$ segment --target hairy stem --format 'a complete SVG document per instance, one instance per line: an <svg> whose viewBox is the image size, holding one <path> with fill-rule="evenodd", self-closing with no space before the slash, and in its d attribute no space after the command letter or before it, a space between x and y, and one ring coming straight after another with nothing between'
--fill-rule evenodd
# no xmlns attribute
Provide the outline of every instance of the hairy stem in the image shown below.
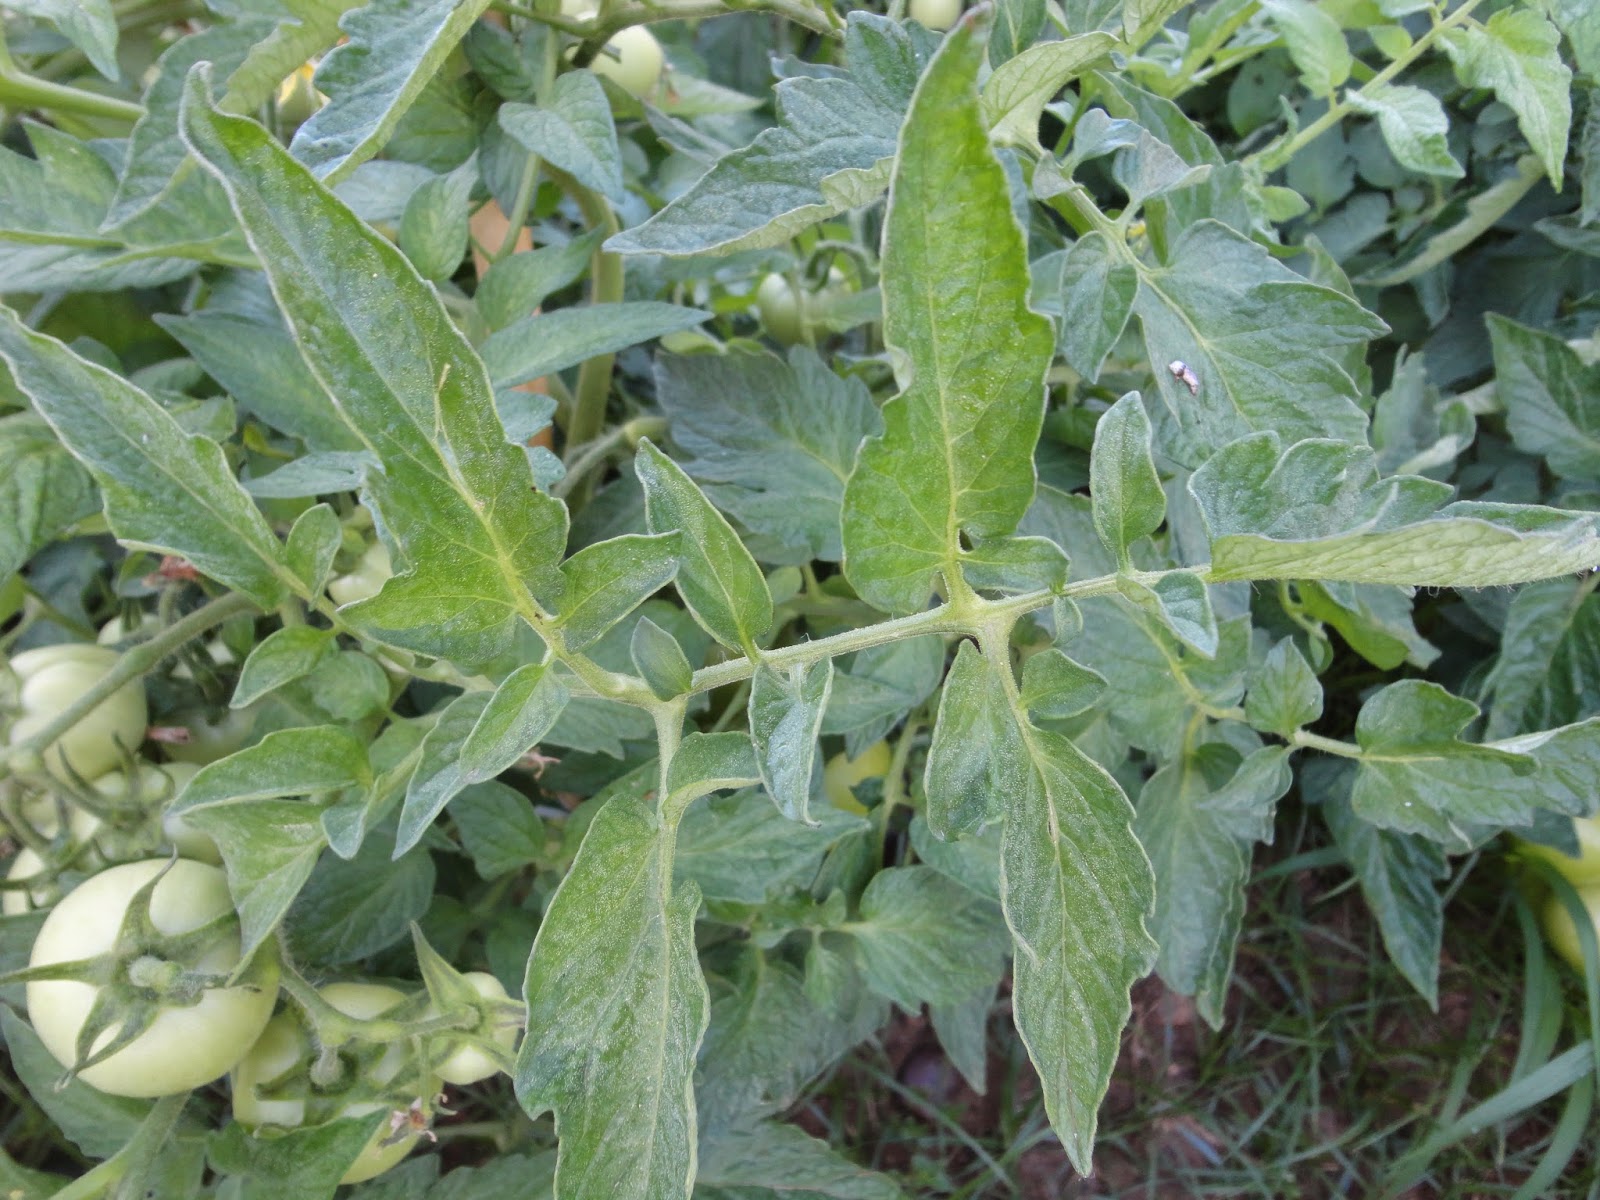
<svg viewBox="0 0 1600 1200"><path fill-rule="evenodd" d="M99 705L123 686L146 673L179 648L233 617L256 609L254 602L239 593L230 593L213 601L169 626L154 637L127 650L111 670L35 735L11 747L8 756L12 761L40 755Z"/></svg>

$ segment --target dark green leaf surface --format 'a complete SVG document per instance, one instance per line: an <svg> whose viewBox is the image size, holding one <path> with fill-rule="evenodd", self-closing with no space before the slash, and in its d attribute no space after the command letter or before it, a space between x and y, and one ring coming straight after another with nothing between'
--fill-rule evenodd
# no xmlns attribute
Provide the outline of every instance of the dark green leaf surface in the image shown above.
<svg viewBox="0 0 1600 1200"><path fill-rule="evenodd" d="M326 654L334 649L334 631L306 626L291 626L277 630L255 646L244 663L230 703L231 708L244 708L266 694L311 672Z"/></svg>
<svg viewBox="0 0 1600 1200"><path fill-rule="evenodd" d="M436 723L423 740L421 758L407 787L394 849L397 857L414 847L452 798L470 783L481 781L468 775L469 765L465 752L483 716L500 693L464 692L453 699L441 712ZM523 687L531 677L537 684L537 675L525 673L510 687L505 708L487 730L483 750L473 757L472 763L487 765L490 749L501 759L506 732L515 728L521 710L517 703L532 692Z"/></svg>
<svg viewBox="0 0 1600 1200"><path fill-rule="evenodd" d="M994 905L927 866L888 868L875 874L861 897L859 920L845 927L857 943L858 965L869 988L914 1014L924 1002L954 1003L997 981L1003 969L1003 944L1001 916Z"/></svg>
<svg viewBox="0 0 1600 1200"><path fill-rule="evenodd" d="M566 584L559 620L568 649L579 650L590 645L676 576L679 564L680 534L676 531L652 535L628 534L586 547L561 565Z"/></svg>
<svg viewBox="0 0 1600 1200"><path fill-rule="evenodd" d="M791 1124L772 1122L723 1133L703 1147L699 1173L693 1195L696 1200L897 1200L902 1194L890 1177L855 1165Z"/></svg>
<svg viewBox="0 0 1600 1200"><path fill-rule="evenodd" d="M925 812L930 830L941 839L959 838L976 833L1002 816L1007 801L1028 786L1026 759L1001 681L974 642L964 640L945 679L927 760L924 783L927 800Z"/></svg>
<svg viewBox="0 0 1600 1200"><path fill-rule="evenodd" d="M1166 499L1152 457L1152 435L1150 423L1138 394L1128 393L1101 416L1096 426L1090 462L1092 509L1096 527L1103 543L1125 568L1130 562L1127 550L1135 541L1156 531L1166 516Z"/></svg>
<svg viewBox="0 0 1600 1200"><path fill-rule="evenodd" d="M624 198L621 158L609 103L597 76L587 71L572 71L558 76L539 106L511 102L501 106L497 118L502 128L527 150L568 174L585 186L615 201Z"/></svg>
<svg viewBox="0 0 1600 1200"><path fill-rule="evenodd" d="M535 746L559 718L569 699L568 689L547 663L531 663L520 667L504 680L482 711L460 750L459 768L467 782L479 782L498 774Z"/></svg>
<svg viewBox="0 0 1600 1200"><path fill-rule="evenodd" d="M511 387L579 364L595 356L612 353L640 343L697 326L709 318L707 312L657 301L633 301L559 309L552 313L528 316L491 335L480 349L496 389Z"/></svg>
<svg viewBox="0 0 1600 1200"><path fill-rule="evenodd" d="M64 447L41 417L26 412L0 418L0 510L9 518L0 525L0 583L18 571L34 553L82 519L99 510L98 496L92 477Z"/></svg>
<svg viewBox="0 0 1600 1200"><path fill-rule="evenodd" d="M810 349L794 348L786 362L767 353L656 357L657 394L672 423L672 440L685 454L682 466L721 510L763 539L762 558L771 562L837 561L841 555L839 528L841 498L861 440L881 431L882 424L869 392L859 381L839 378Z"/></svg>

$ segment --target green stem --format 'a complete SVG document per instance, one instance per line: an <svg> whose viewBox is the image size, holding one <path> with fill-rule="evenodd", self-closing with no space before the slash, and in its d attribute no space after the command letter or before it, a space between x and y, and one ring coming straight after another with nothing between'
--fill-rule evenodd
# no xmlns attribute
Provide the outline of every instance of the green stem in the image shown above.
<svg viewBox="0 0 1600 1200"><path fill-rule="evenodd" d="M659 438L667 428L666 419L658 417L637 417L619 426L585 445L578 446L562 479L552 486L551 494L558 498L566 497L588 473L608 460L612 454L625 444L631 448L636 447L642 438Z"/></svg>
<svg viewBox="0 0 1600 1200"><path fill-rule="evenodd" d="M960 610L949 604L812 641L803 642L762 652L762 662L777 669L813 662L925 634L977 634L1000 623L1010 624L1024 614L1050 605L1058 597L1082 598L1117 593L1117 576L1111 575L1071 583L1058 590L1041 590L999 600L974 599ZM754 675L754 662L747 656L699 669L694 675L689 694L735 684ZM1171 571L1134 572L1125 575L1145 584L1154 584ZM1174 570L1192 571L1205 576L1209 565Z"/></svg>
<svg viewBox="0 0 1600 1200"><path fill-rule="evenodd" d="M81 695L35 735L11 746L7 759L13 762L39 756L101 703L125 685L149 671L182 646L235 616L255 609L254 602L239 593L229 593L209 603L163 630L154 637L127 650L105 676Z"/></svg>
<svg viewBox="0 0 1600 1200"><path fill-rule="evenodd" d="M589 358L580 368L573 407L566 432L567 446L580 446L598 439L604 427L606 408L610 393L615 354L606 354ZM590 304L614 303L622 300L624 292L624 269L621 257L597 247L591 262ZM620 228L605 198L567 176L557 173L561 183L576 202L590 228L602 228L608 238ZM573 498L578 508L587 501L590 488L581 482L574 490Z"/></svg>
<svg viewBox="0 0 1600 1200"><path fill-rule="evenodd" d="M1247 164L1258 164L1265 173L1287 164L1296 153L1342 120L1351 108L1348 89L1344 99L1333 102L1326 113L1285 141L1269 145L1244 160ZM1363 96L1389 82L1429 50L1444 32L1463 23L1484 0L1466 0L1463 4L1424 33L1404 52L1376 74L1354 94Z"/></svg>
<svg viewBox="0 0 1600 1200"><path fill-rule="evenodd" d="M1292 746L1314 749L1337 756L1349 758L1360 758L1364 756L1364 752L1360 746L1308 732L1303 730L1296 730L1290 740Z"/></svg>
<svg viewBox="0 0 1600 1200"><path fill-rule="evenodd" d="M44 80L14 69L8 64L0 67L0 105L15 109L31 110L37 109L124 121L132 124L143 116L145 111L141 105L77 88Z"/></svg>

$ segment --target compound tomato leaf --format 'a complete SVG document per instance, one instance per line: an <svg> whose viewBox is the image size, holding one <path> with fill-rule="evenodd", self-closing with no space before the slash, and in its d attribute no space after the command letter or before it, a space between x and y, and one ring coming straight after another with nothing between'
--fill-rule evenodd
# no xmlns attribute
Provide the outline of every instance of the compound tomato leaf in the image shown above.
<svg viewBox="0 0 1600 1200"><path fill-rule="evenodd" d="M1206 218L1183 229L1158 267L1139 264L1139 288L1134 303L1163 404L1154 414L1162 453L1183 465L1197 467L1220 447L1254 430L1274 430L1290 442L1317 436L1364 443L1367 419L1359 404L1360 388L1342 362L1346 348L1385 333L1388 326L1338 290L1306 281L1275 260L1264 248L1217 221Z"/></svg>
<svg viewBox="0 0 1600 1200"><path fill-rule="evenodd" d="M1019 723L1027 784L1009 797L1001 841L1001 898L1014 943L1014 1021L1041 1079L1047 1115L1078 1172L1090 1171L1098 1108L1108 1088L1123 1026L1131 1010L1130 986L1149 971L1158 948L1143 924L1153 907L1154 889L1150 863L1132 830L1133 809L1115 781L1064 736Z"/></svg>
<svg viewBox="0 0 1600 1200"><path fill-rule="evenodd" d="M32 158L0 146L0 271L8 292L63 290L110 291L163 284L193 273L209 253L244 250L224 229L215 234L223 244L197 247L195 222L156 214L109 233L100 227L116 189L116 171L88 145L47 125L27 124Z"/></svg>
<svg viewBox="0 0 1600 1200"><path fill-rule="evenodd" d="M666 810L675 820L693 800L716 791L741 789L760 782L754 744L747 733L733 731L716 733L691 733L684 737L672 759L667 776L668 796Z"/></svg>
<svg viewBox="0 0 1600 1200"><path fill-rule="evenodd" d="M490 0L374 0L350 13L339 23L346 39L326 56L316 73L314 84L329 100L297 130L289 149L329 186L382 149L399 122L487 6Z"/></svg>
<svg viewBox="0 0 1600 1200"><path fill-rule="evenodd" d="M1539 13L1528 9L1505 9L1491 15L1483 26L1475 24L1448 30L1442 45L1453 60L1458 78L1469 87L1492 88L1498 100L1514 112L1527 143L1538 156L1553 187L1560 190L1571 124L1571 72L1562 60L1559 49L1560 31Z"/></svg>
<svg viewBox="0 0 1600 1200"><path fill-rule="evenodd" d="M539 927L525 981L529 1031L520 1048L515 1075L516 1094L530 1116L554 1109L559 1140L558 1189L564 1200L686 1200L694 1179L698 1128L692 1084L696 1058L707 1024L710 1000L694 947L694 922L701 896L692 882L672 888L672 830L664 825L655 806L638 787L618 791L599 811Z"/></svg>
<svg viewBox="0 0 1600 1200"><path fill-rule="evenodd" d="M185 433L174 417L130 381L77 355L57 339L30 330L12 310L0 306L0 359L66 448L85 465L99 486L111 530L125 542L183 557L204 574L248 596L266 610L274 608L301 586L284 563L284 548L253 501L234 478L220 444L202 436Z"/></svg>
<svg viewBox="0 0 1600 1200"><path fill-rule="evenodd" d="M1011 210L1009 185L977 109L976 77L984 55L984 37L965 22L950 33L918 87L897 151L883 246L884 333L902 390L883 407L884 433L865 442L844 492L842 526L845 574L860 597L888 613L911 613L926 607L938 575L954 585L964 537L991 538L1012 533L1032 499L1035 481L1033 455L1044 413L1044 376L1054 352L1054 332L1048 320L1028 307L1029 275L1024 237Z"/></svg>
<svg viewBox="0 0 1600 1200"><path fill-rule="evenodd" d="M789 819L814 826L809 810L818 738L831 693L834 674L831 658L783 670L758 663L750 684L749 721L762 783L779 810Z"/></svg>
<svg viewBox="0 0 1600 1200"><path fill-rule="evenodd" d="M310 673L326 655L334 650L335 635L333 630L301 625L286 627L276 630L252 649L243 666L229 706L236 709L243 708L276 689Z"/></svg>
<svg viewBox="0 0 1600 1200"><path fill-rule="evenodd" d="M1323 690L1315 672L1292 638L1284 638L1277 643L1258 667L1252 671L1244 707L1247 721L1255 728L1291 739L1296 730L1315 722L1323 712Z"/></svg>
<svg viewBox="0 0 1600 1200"><path fill-rule="evenodd" d="M815 558L838 562L840 509L844 486L862 439L880 432L883 424L868 389L857 379L840 378L811 349L795 347L786 361L766 352L679 356L662 354L656 357L657 397L671 420L672 442L687 455L682 465L717 507L763 540L759 552L764 562L802 563Z"/></svg>
<svg viewBox="0 0 1600 1200"><path fill-rule="evenodd" d="M1495 313L1485 316L1492 343L1496 373L1496 397L1505 411L1507 426L1518 449L1545 459L1553 472L1564 477L1590 481L1600 475L1600 366L1587 363L1561 339L1519 324Z"/></svg>
<svg viewBox="0 0 1600 1200"><path fill-rule="evenodd" d="M681 533L676 586L695 619L720 642L733 649L748 650L771 626L773 615L772 595L757 563L724 517L715 509L686 473L647 439L641 439L634 467L644 488L647 519L651 533Z"/></svg>
<svg viewBox="0 0 1600 1200"><path fill-rule="evenodd" d="M571 307L525 317L488 336L480 350L496 389L508 388L572 367L596 356L613 353L650 340L692 328L708 320L709 312L658 301L628 301Z"/></svg>
<svg viewBox="0 0 1600 1200"><path fill-rule="evenodd" d="M482 364L428 285L393 245L318 183L255 122L223 115L210 107L200 69L190 77L184 104L184 134L204 165L221 180L310 367L383 463L384 471L367 473L367 491L411 565L378 595L347 610L347 618L383 639L473 667L508 651L519 619L537 602L558 603L562 579L558 568L568 519L563 504L535 491L526 454L508 441Z"/></svg>
<svg viewBox="0 0 1600 1200"><path fill-rule="evenodd" d="M703 1145L694 1194L700 1200L782 1200L786 1197L808 1200L900 1200L904 1193L890 1176L863 1168L791 1124L771 1121L719 1131Z"/></svg>
<svg viewBox="0 0 1600 1200"><path fill-rule="evenodd" d="M1448 141L1449 121L1437 96L1420 88L1395 85L1380 85L1353 90L1347 94L1347 102L1354 110L1376 118L1385 141L1398 163L1412 171L1445 178L1460 178L1466 173L1450 152Z"/></svg>
<svg viewBox="0 0 1600 1200"><path fill-rule="evenodd" d="M573 176L578 182L616 202L625 198L622 164L610 104L596 74L578 69L558 76L539 105L510 102L499 107L497 119L503 129L529 152Z"/></svg>
<svg viewBox="0 0 1600 1200"><path fill-rule="evenodd" d="M1037 140L1038 124L1045 105L1070 81L1116 46L1116 39L1106 32L1092 32L1034 45L997 65L982 88L982 116L996 142L1030 144Z"/></svg>
<svg viewBox="0 0 1600 1200"><path fill-rule="evenodd" d="M998 981L1004 969L1003 923L997 906L931 867L920 866L886 868L874 875L861 896L859 919L843 928L856 942L858 968L870 989L907 1011L915 1014L925 1002L953 1004Z"/></svg>
<svg viewBox="0 0 1600 1200"><path fill-rule="evenodd" d="M1539 762L1530 753L1460 740L1459 734L1480 714L1477 706L1432 682L1405 679L1375 692L1365 701L1357 718L1356 739L1361 751L1351 797L1357 816L1387 829L1423 835L1461 852L1473 844L1473 831L1485 827L1527 824L1535 810L1551 803L1535 780Z"/></svg>
<svg viewBox="0 0 1600 1200"><path fill-rule="evenodd" d="M305 800L262 799L220 804L188 812L187 822L212 838L222 856L231 893L240 921L241 961L245 961L283 920L328 843L321 819L325 808Z"/></svg>
<svg viewBox="0 0 1600 1200"><path fill-rule="evenodd" d="M1245 886L1249 880L1252 844L1260 833L1271 833L1271 808L1293 781L1283 750L1266 750L1265 769L1240 764L1239 754L1228 746L1209 744L1155 772L1141 791L1133 829L1150 857L1156 880L1156 901L1150 929L1161 947L1156 965L1163 980L1178 993L1195 996L1199 1013L1214 1028L1219 1028L1246 905Z"/></svg>
<svg viewBox="0 0 1600 1200"><path fill-rule="evenodd" d="M303 795L370 783L372 775L364 745L349 731L332 725L284 729L268 734L255 744L202 767L173 801L168 811L176 813L287 795Z"/></svg>

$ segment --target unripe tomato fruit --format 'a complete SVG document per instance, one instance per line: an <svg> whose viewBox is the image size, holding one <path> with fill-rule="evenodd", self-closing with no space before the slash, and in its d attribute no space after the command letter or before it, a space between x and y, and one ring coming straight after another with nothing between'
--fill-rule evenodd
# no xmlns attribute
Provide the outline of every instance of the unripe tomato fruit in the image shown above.
<svg viewBox="0 0 1600 1200"><path fill-rule="evenodd" d="M7 889L0 893L0 914L11 916L23 914L45 905L54 893L54 879L40 878L37 883L26 888ZM34 879L46 871L46 863L33 849L25 847L18 852L7 873L7 881L20 883ZM71 842L76 845L86 841L101 827L100 819L84 810L68 805L68 825ZM34 821L39 832L54 837L60 824L52 806L48 819ZM93 850L85 850L82 865L90 869L101 861Z"/></svg>
<svg viewBox="0 0 1600 1200"><path fill-rule="evenodd" d="M946 30L956 23L962 12L961 0L910 0L909 9L909 16L931 30L940 31Z"/></svg>
<svg viewBox="0 0 1600 1200"><path fill-rule="evenodd" d="M82 1081L109 1094L133 1097L157 1097L185 1092L222 1076L248 1052L266 1026L276 1001L278 966L269 950L257 955L245 983L206 989L196 1004L165 1007L132 1043L78 1075ZM97 957L113 951L130 902L138 891L169 866L166 860L146 860L112 867L88 879L63 898L47 916L34 942L30 968ZM155 887L150 904L151 921L159 931L170 936L190 932L234 910L224 873L212 866L177 859ZM43 1044L64 1067L76 1061L76 1039L101 989L86 983L55 979L26 984L28 1014ZM180 964L189 970L227 976L240 965L240 942L237 930L221 934L196 961ZM95 1044L109 1043L114 1031L108 1028Z"/></svg>
<svg viewBox="0 0 1600 1200"><path fill-rule="evenodd" d="M607 41L604 49L588 64L594 73L612 80L625 91L641 100L652 99L656 93L665 65L664 52L655 36L644 26L630 26L620 31Z"/></svg>
<svg viewBox="0 0 1600 1200"><path fill-rule="evenodd" d="M481 1050L468 1044L461 1044L452 1050L449 1054L435 1069L444 1082L456 1085L472 1084L490 1077L499 1071L499 1066ZM463 976L481 996L490 999L504 1000L508 998L506 990L496 977L484 972L467 972ZM517 1034L516 1028L508 1025L494 1029L493 1040L508 1050L514 1046Z"/></svg>
<svg viewBox="0 0 1600 1200"><path fill-rule="evenodd" d="M10 660L10 667L20 684L16 701L16 714L6 736L13 747L38 733L114 668L120 657L116 651L95 645L76 643L50 646L18 654ZM148 713L142 680L134 679L113 693L76 723L43 754L44 768L61 780L69 779L66 762L82 777L92 779L119 765L123 748L132 753L144 739Z"/></svg>
<svg viewBox="0 0 1600 1200"><path fill-rule="evenodd" d="M192 710L174 714L167 724L188 729L189 739L183 742L167 741L162 744L168 758L178 763L202 766L233 754L249 742L258 713L256 705L241 709L231 709L221 713L214 722L206 711Z"/></svg>
<svg viewBox="0 0 1600 1200"><path fill-rule="evenodd" d="M1516 843L1519 851L1525 857L1542 859L1576 887L1600 883L1600 818L1580 818L1574 818L1573 824L1579 848L1579 857L1573 858L1551 847L1518 839Z"/></svg>
<svg viewBox="0 0 1600 1200"><path fill-rule="evenodd" d="M1552 895L1546 902L1543 911L1543 925L1548 941L1560 956L1581 972L1584 968L1583 953L1576 928L1565 906L1558 897ZM1577 887L1577 892L1587 911L1591 923L1600 935L1600 886Z"/></svg>
<svg viewBox="0 0 1600 1200"><path fill-rule="evenodd" d="M880 740L867 747L858 758L849 759L846 752L839 752L829 760L824 769L824 789L829 800L835 807L860 815L869 812L855 797L851 790L853 786L871 778L885 776L892 765L892 754L887 742Z"/></svg>
<svg viewBox="0 0 1600 1200"><path fill-rule="evenodd" d="M273 1099L259 1097L255 1088L274 1083L307 1065L311 1053L307 1032L293 1012L284 1012L271 1020L257 1043L237 1065L230 1078L234 1118L251 1129L266 1125L292 1129L305 1121L305 1100L293 1098ZM331 983L317 990L322 998L345 1015L363 1019L379 1016L403 1002L407 996L396 989L379 984ZM398 1165L414 1147L421 1134L413 1133L388 1145L389 1129L381 1125L339 1182L346 1184L366 1181ZM364 1082L380 1086L392 1083L411 1060L408 1043L392 1043L363 1073ZM385 1107L367 1100L344 1105L335 1119L368 1115ZM438 1092L438 1080L431 1080L427 1095Z"/></svg>
<svg viewBox="0 0 1600 1200"><path fill-rule="evenodd" d="M838 268L830 267L825 283L815 292L797 294L786 276L778 273L770 273L762 279L755 292L756 305L765 331L775 340L784 345L793 345L802 341L813 316L849 292L848 280Z"/></svg>
<svg viewBox="0 0 1600 1200"><path fill-rule="evenodd" d="M327 589L330 596L340 607L375 596L383 585L393 574L392 562L386 546L380 541L375 540L363 552L354 570L331 580Z"/></svg>

